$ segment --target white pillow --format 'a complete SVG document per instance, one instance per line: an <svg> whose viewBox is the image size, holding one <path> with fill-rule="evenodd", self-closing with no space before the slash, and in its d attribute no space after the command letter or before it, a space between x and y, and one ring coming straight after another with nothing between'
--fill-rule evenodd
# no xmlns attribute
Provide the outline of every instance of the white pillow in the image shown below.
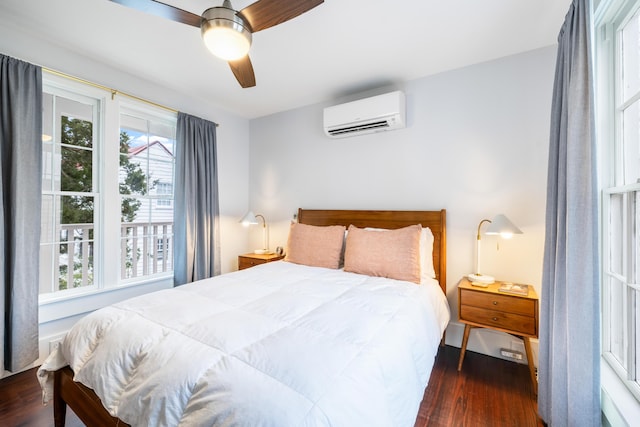
<svg viewBox="0 0 640 427"><path fill-rule="evenodd" d="M432 232L429 227L423 227L420 238L420 257L421 279L421 283L427 282L431 279L435 279L436 275L433 263L433 253L434 237ZM377 231L388 231L388 229L376 228L369 227L364 230Z"/></svg>
<svg viewBox="0 0 640 427"><path fill-rule="evenodd" d="M436 275L433 263L433 253L434 237L432 232L429 227L423 227L422 230L420 243L421 271L421 279L430 278L436 279Z"/></svg>

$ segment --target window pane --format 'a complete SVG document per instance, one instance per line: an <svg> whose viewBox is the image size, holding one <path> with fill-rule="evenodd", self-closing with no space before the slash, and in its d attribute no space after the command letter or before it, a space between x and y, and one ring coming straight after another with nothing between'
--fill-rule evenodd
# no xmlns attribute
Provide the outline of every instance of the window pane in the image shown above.
<svg viewBox="0 0 640 427"><path fill-rule="evenodd" d="M84 118L73 117L69 116L61 116L60 120L61 126L61 139L60 141L62 144L73 145L86 148L93 148L93 125L91 121L93 117L91 105L84 105L77 102L66 100L64 104L72 104L75 109L83 113Z"/></svg>
<svg viewBox="0 0 640 427"><path fill-rule="evenodd" d="M640 308L639 304L640 302L640 292L634 289L633 294L632 308L631 306L632 312L637 314L633 317L635 334L634 353L637 355L640 348L640 316L637 315L638 311ZM635 382L640 385L640 364L637 363L637 358L636 356L635 377Z"/></svg>
<svg viewBox="0 0 640 427"><path fill-rule="evenodd" d="M94 241L93 224L64 224L59 226L58 241L53 243L42 244L40 251L40 293L46 293L73 288L92 285L94 272Z"/></svg>
<svg viewBox="0 0 640 427"><path fill-rule="evenodd" d="M83 149L64 147L61 147L61 164L62 172L60 182L62 191L79 192L92 192L93 183L92 180L92 151Z"/></svg>
<svg viewBox="0 0 640 427"><path fill-rule="evenodd" d="M81 226L79 225L66 225L62 228L66 232L67 242L59 245L60 250L59 267L59 290L69 289L84 286L88 286L93 284L93 252L92 225Z"/></svg>
<svg viewBox="0 0 640 427"><path fill-rule="evenodd" d="M55 224L55 204L56 198L52 195L43 195L41 205L41 243L52 242L55 240L56 229Z"/></svg>
<svg viewBox="0 0 640 427"><path fill-rule="evenodd" d="M626 286L621 282L613 278L609 278L609 303L610 322L609 326L610 338L609 346L611 352L622 365L626 367L627 357L627 341L626 337L627 331L626 317L627 315L627 309Z"/></svg>
<svg viewBox="0 0 640 427"><path fill-rule="evenodd" d="M42 187L44 191L51 191L54 187L54 159L53 124L54 120L53 111L54 106L53 103L54 99L53 95L44 93L43 96L43 109L42 122L43 130L42 141L43 145L42 150L42 165L43 169L42 180Z"/></svg>
<svg viewBox="0 0 640 427"><path fill-rule="evenodd" d="M57 254L56 248L52 245L41 245L40 252L40 293L49 293L57 290L57 264L55 258Z"/></svg>
<svg viewBox="0 0 640 427"><path fill-rule="evenodd" d="M630 225L630 242L629 246L631 251L629 270L629 281L636 284L640 284L640 268L637 267L640 265L640 211L640 192L633 192L629 198L632 202L631 207L630 218L633 218Z"/></svg>
<svg viewBox="0 0 640 427"><path fill-rule="evenodd" d="M639 19L639 15L637 12L632 19L625 26L622 31L622 58L623 102L629 99L640 90L640 75L638 71L640 68L640 60Z"/></svg>
<svg viewBox="0 0 640 427"><path fill-rule="evenodd" d="M623 169L624 184L636 183L640 177L640 101L637 101L623 111L623 164L621 165Z"/></svg>
<svg viewBox="0 0 640 427"><path fill-rule="evenodd" d="M121 114L120 119L121 124L120 135L120 153L127 155L132 150L139 147L148 145L148 123L146 119L141 118L126 114Z"/></svg>
<svg viewBox="0 0 640 427"><path fill-rule="evenodd" d="M610 196L609 227L609 271L623 276L623 245L625 244L623 232L623 203L625 195L621 194L613 194Z"/></svg>
<svg viewBox="0 0 640 427"><path fill-rule="evenodd" d="M61 224L93 224L94 220L94 204L93 197L89 196L61 196L62 209Z"/></svg>
<svg viewBox="0 0 640 427"><path fill-rule="evenodd" d="M133 149L130 155L120 155L119 187L120 195L144 195L148 193L148 163L145 149L142 153L137 149ZM133 216L136 213L132 212Z"/></svg>

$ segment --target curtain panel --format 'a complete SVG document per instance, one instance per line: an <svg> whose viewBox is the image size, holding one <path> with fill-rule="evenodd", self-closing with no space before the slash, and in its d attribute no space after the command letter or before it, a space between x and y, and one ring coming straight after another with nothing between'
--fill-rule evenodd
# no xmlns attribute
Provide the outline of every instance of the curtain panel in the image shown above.
<svg viewBox="0 0 640 427"><path fill-rule="evenodd" d="M590 0L573 0L558 38L558 49L552 107L547 190L546 227L540 321L539 389L538 403L540 416L550 426L599 426L601 421L600 402L600 302L596 151L594 127L593 77L590 48Z"/></svg>
<svg viewBox="0 0 640 427"><path fill-rule="evenodd" d="M216 124L212 122L180 112L178 113L176 147L176 162L174 222L174 286L180 285L220 274L219 213L216 143Z"/></svg>
<svg viewBox="0 0 640 427"><path fill-rule="evenodd" d="M0 54L0 178L2 182L0 189L0 240L0 266L2 273L0 280L0 303L3 308L3 315L0 321L0 337L3 344L3 351L0 357L5 370L18 371L39 358L38 332L39 254L40 243L42 119L42 73L40 67Z"/></svg>

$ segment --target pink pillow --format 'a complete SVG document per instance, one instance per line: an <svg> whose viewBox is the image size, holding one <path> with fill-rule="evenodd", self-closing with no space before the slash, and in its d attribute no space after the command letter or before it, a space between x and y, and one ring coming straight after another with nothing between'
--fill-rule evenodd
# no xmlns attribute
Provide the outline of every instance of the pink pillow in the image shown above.
<svg viewBox="0 0 640 427"><path fill-rule="evenodd" d="M344 270L351 272L419 283L421 278L420 259L420 241L422 230L421 225L414 225L398 229L383 232L361 229L351 225L348 230L345 252Z"/></svg>
<svg viewBox="0 0 640 427"><path fill-rule="evenodd" d="M345 230L345 226L314 226L297 223L292 223L290 229L287 245L286 255L284 260L294 263L320 267L338 269L341 259Z"/></svg>

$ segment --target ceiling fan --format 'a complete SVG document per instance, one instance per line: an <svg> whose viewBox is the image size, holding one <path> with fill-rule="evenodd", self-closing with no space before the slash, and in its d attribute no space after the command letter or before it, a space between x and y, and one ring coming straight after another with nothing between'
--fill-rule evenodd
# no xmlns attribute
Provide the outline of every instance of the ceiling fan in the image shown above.
<svg viewBox="0 0 640 427"><path fill-rule="evenodd" d="M239 11L233 9L229 0L224 0L223 6L206 9L201 16L155 0L109 0L116 3L154 15L192 26L200 28L202 37L208 49L215 55L227 61L239 84L244 88L256 86L255 76L252 64L248 55L253 33L272 27L296 17L323 3L323 0L259 0Z"/></svg>

